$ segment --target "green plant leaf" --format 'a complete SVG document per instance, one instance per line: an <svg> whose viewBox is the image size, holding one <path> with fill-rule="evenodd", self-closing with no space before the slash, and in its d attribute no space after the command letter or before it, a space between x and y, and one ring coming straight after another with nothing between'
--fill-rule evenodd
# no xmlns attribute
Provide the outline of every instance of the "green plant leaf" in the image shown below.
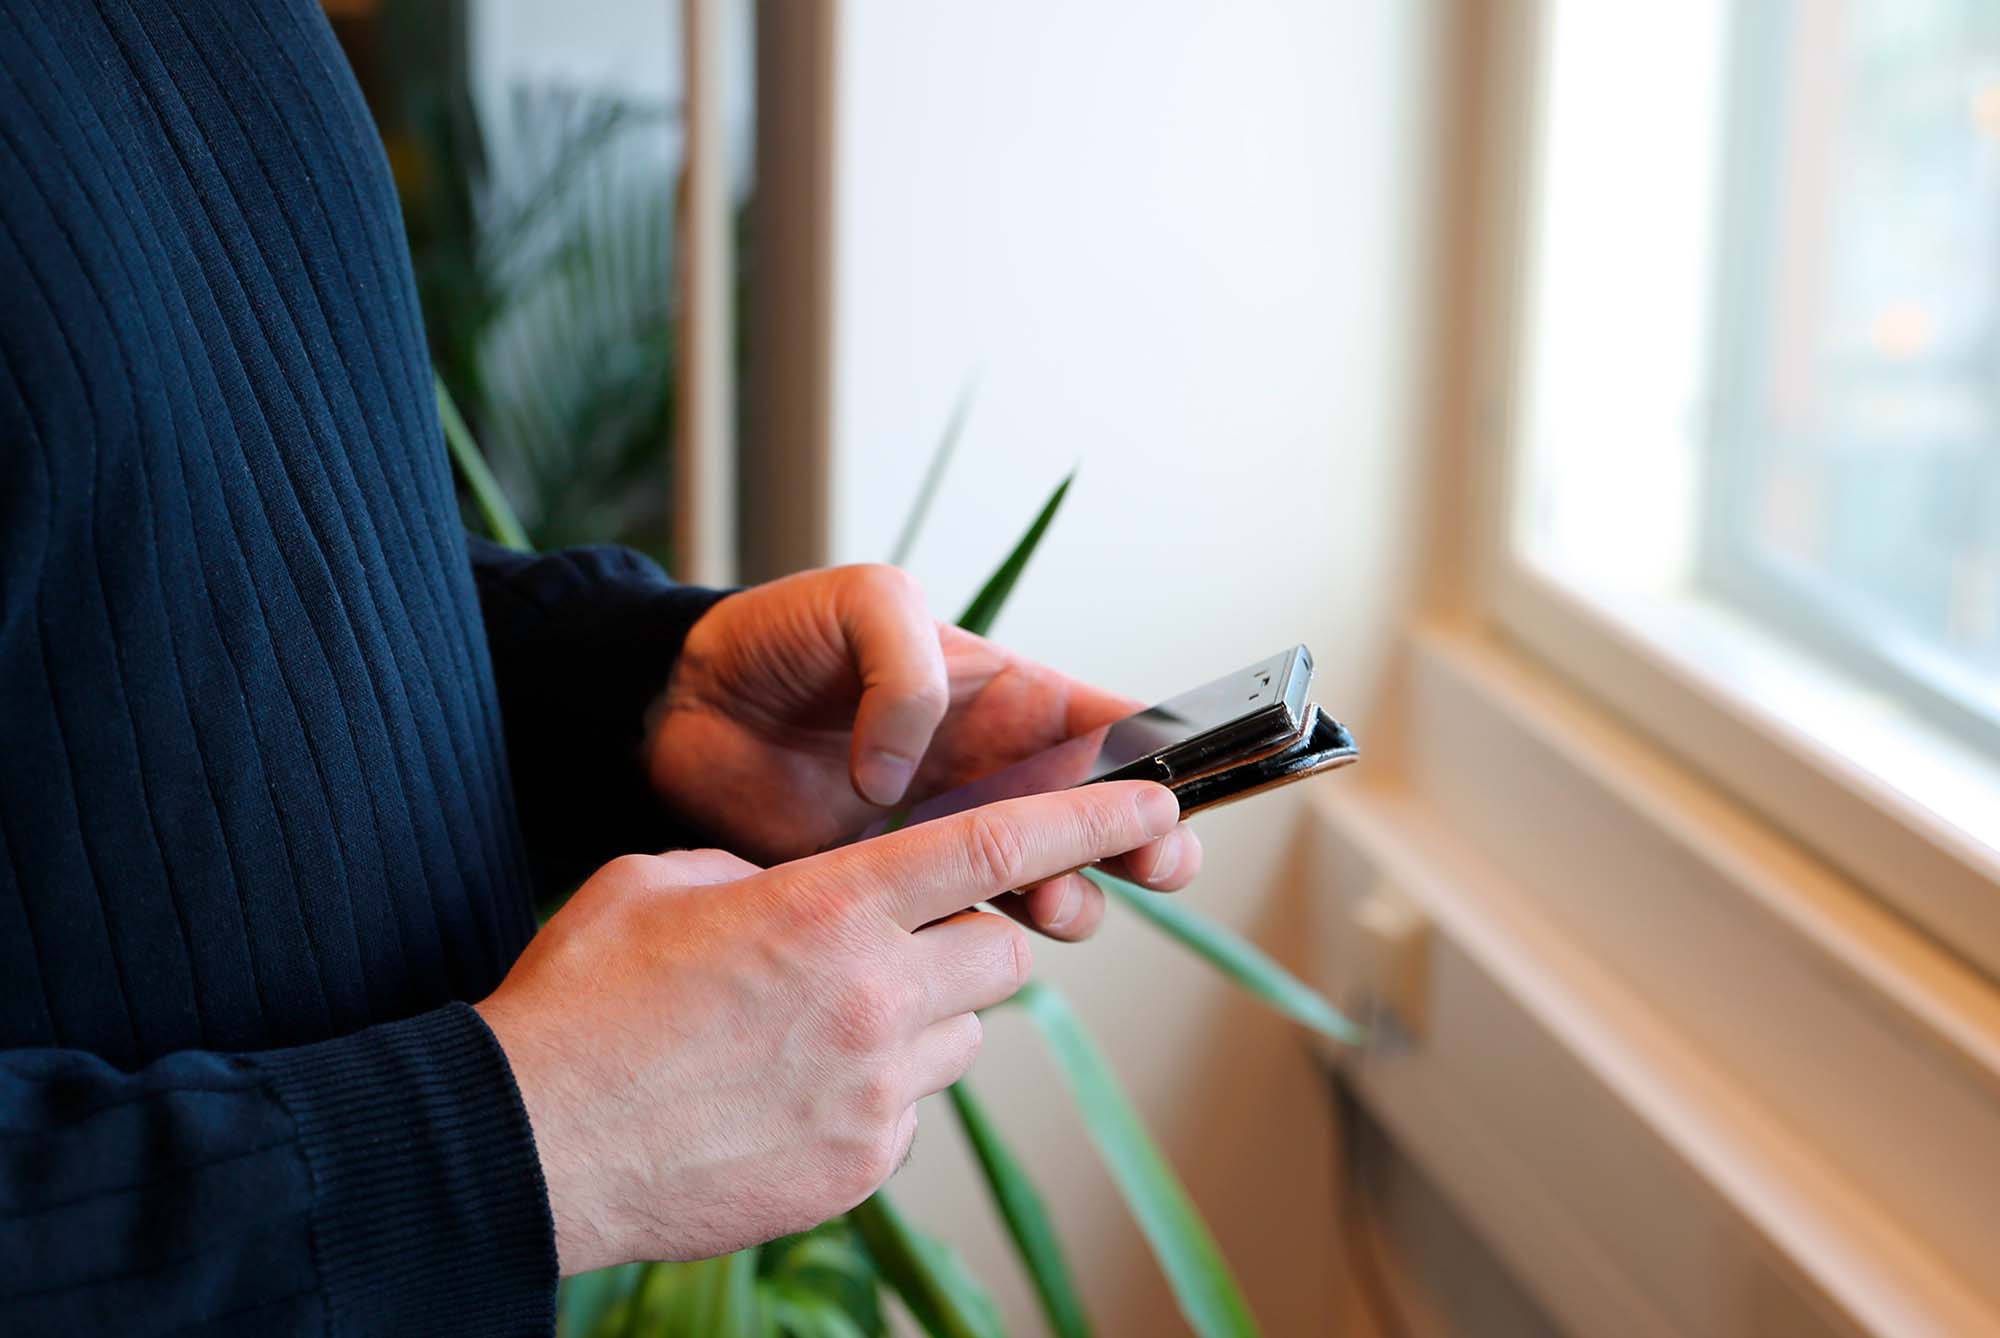
<svg viewBox="0 0 2000 1338"><path fill-rule="evenodd" d="M1093 868L1083 873L1111 896L1187 947L1257 999L1288 1018L1345 1045L1361 1045L1367 1038L1367 1029L1338 1011L1332 1004L1248 940L1170 898Z"/></svg>
<svg viewBox="0 0 2000 1338"><path fill-rule="evenodd" d="M698 1334L729 1338L759 1338L769 1328L756 1289L759 1249L752 1248L707 1260L638 1264L637 1285L625 1299L606 1312L598 1330L598 1338L659 1338L664 1335Z"/></svg>
<svg viewBox="0 0 2000 1338"><path fill-rule="evenodd" d="M667 1263L648 1263L640 1266L636 1285L631 1294L606 1317L606 1330L623 1338L643 1338L663 1332L679 1292L687 1279L682 1265Z"/></svg>
<svg viewBox="0 0 2000 1338"><path fill-rule="evenodd" d="M479 254L495 298L483 315L473 353L481 394L466 406L489 465L519 510L525 528L543 547L618 540L658 553L668 525L668 471L661 466L674 415L673 185L665 166L641 148L649 140L624 134L592 140L590 126L618 122L619 108L542 96L523 104L538 109L521 128L547 123L548 154L514 155L551 164L549 171L509 171L532 188L525 198L549 204L530 226L513 233L482 228Z"/></svg>
<svg viewBox="0 0 2000 1338"><path fill-rule="evenodd" d="M958 618L958 626L979 635L986 635L997 618L1020 576L1058 511L1075 476L1073 469L1056 488L1024 535Z"/></svg>
<svg viewBox="0 0 2000 1338"><path fill-rule="evenodd" d="M1071 1089L1085 1125L1153 1251L1188 1322L1202 1338L1257 1334L1257 1325L1223 1256L1188 1196L1095 1045L1066 1001L1054 989L1031 982L1015 996L1038 1026Z"/></svg>
<svg viewBox="0 0 2000 1338"><path fill-rule="evenodd" d="M798 1235L781 1238L764 1246L759 1263L761 1295L808 1293L826 1299L867 1338L878 1338L886 1332L882 1311L879 1271L845 1215Z"/></svg>
<svg viewBox="0 0 2000 1338"><path fill-rule="evenodd" d="M769 1285L765 1292L765 1306L778 1330L792 1338L867 1338L868 1332L833 1298L790 1281L778 1281Z"/></svg>
<svg viewBox="0 0 2000 1338"><path fill-rule="evenodd" d="M525 532L494 477L441 378L434 375L435 394L446 440L453 459L469 488L494 540L517 551L531 551L531 546Z"/></svg>
<svg viewBox="0 0 2000 1338"><path fill-rule="evenodd" d="M654 1331L662 1335L701 1335L706 1338L760 1338L764 1328L755 1285L759 1250L754 1247L727 1255L673 1266L681 1274L663 1310L663 1325Z"/></svg>
<svg viewBox="0 0 2000 1338"><path fill-rule="evenodd" d="M888 559L891 564L899 566L906 564L921 532L950 463L955 455L974 396L976 383L968 382L961 392L927 468L902 529Z"/></svg>
<svg viewBox="0 0 2000 1338"><path fill-rule="evenodd" d="M453 394L468 435L531 542L542 549L587 542L623 542L667 562L670 556L670 473L662 464L677 410L675 367L675 109L579 89L525 85L508 100L506 132L489 142L481 127L495 109L477 107L459 79L448 119L418 127L429 164L406 177L405 211L434 367ZM469 525L497 536L470 486L465 488Z"/></svg>
<svg viewBox="0 0 2000 1338"><path fill-rule="evenodd" d="M559 1338L590 1338L603 1332L613 1332L608 1326L600 1329L609 1313L630 1294L638 1282L644 1265L626 1264L574 1276L563 1281L558 1294L557 1308Z"/></svg>
<svg viewBox="0 0 2000 1338"><path fill-rule="evenodd" d="M984 1174L986 1182L1039 1297L1052 1332L1060 1338L1085 1338L1092 1330L1043 1199L964 1080L948 1089L951 1102Z"/></svg>
<svg viewBox="0 0 2000 1338"><path fill-rule="evenodd" d="M895 1291L930 1338L1001 1338L1003 1331L996 1305L956 1252L911 1227L880 1191L848 1214L886 1283Z"/></svg>
<svg viewBox="0 0 2000 1338"><path fill-rule="evenodd" d="M698 1334L727 1338L761 1338L772 1330L756 1287L761 1248L753 1247L733 1254L700 1261L632 1264L584 1277L607 1277L608 1305L589 1314L563 1313L559 1297L560 1338L659 1338L663 1335ZM563 1293L568 1293L579 1278L564 1283Z"/></svg>
<svg viewBox="0 0 2000 1338"><path fill-rule="evenodd" d="M802 1239L785 1253L774 1270L776 1276L790 1278L809 1273L820 1272L843 1278L874 1280L874 1267L867 1255L850 1237L815 1234Z"/></svg>

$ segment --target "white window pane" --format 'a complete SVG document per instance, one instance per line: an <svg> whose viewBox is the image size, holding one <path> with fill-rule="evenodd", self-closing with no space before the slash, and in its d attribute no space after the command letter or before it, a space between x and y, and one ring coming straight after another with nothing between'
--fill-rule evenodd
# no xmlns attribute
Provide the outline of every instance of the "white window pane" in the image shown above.
<svg viewBox="0 0 2000 1338"><path fill-rule="evenodd" d="M1714 598L1970 742L2000 750L2000 7L1989 0L1811 0L1631 7L1574 1L1550 6L1530 265L1515 538L1523 555L1576 586L1660 599Z"/></svg>

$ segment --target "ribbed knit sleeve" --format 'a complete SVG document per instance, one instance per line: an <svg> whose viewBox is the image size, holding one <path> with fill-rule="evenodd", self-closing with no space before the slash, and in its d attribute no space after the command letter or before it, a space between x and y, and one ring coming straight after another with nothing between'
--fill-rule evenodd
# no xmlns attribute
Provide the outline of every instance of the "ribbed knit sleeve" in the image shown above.
<svg viewBox="0 0 2000 1338"><path fill-rule="evenodd" d="M676 585L652 562L624 547L590 546L531 557L471 536L467 540L497 684L522 830L538 884L545 893L564 892L600 864L620 854L680 848L693 838L656 800L647 781L641 751L647 709L665 684L691 626L728 591Z"/></svg>
<svg viewBox="0 0 2000 1338"><path fill-rule="evenodd" d="M0 1052L0 1331L13 1335L190 1331L468 1334L547 1333L552 1329L556 1260L546 1193L528 1120L502 1051L475 1009L457 1005L298 1048L254 1054L176 1053L128 1074L83 1051L45 1050Z"/></svg>
<svg viewBox="0 0 2000 1338"><path fill-rule="evenodd" d="M501 981L535 928L500 711L438 421L424 330L392 180L379 137L318 0L4 0L0 24L0 1335L158 1332L476 1334L549 1331L555 1266L546 1198L529 1126L502 1053L470 1007Z"/></svg>

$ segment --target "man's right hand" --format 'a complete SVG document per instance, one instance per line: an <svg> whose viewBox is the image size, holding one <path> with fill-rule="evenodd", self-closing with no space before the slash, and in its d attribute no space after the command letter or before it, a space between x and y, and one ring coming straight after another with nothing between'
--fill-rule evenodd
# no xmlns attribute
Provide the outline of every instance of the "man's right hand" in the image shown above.
<svg viewBox="0 0 2000 1338"><path fill-rule="evenodd" d="M705 1258L810 1227L861 1203L901 1165L915 1132L915 1102L961 1078L976 1056L982 1031L975 1011L1008 999L1029 976L1027 935L1006 917L966 910L980 901L1136 850L1174 830L1179 814L1171 792L1147 782L1095 785L1008 801L762 871L719 850L620 858L597 872L530 944L497 991L477 1006L505 1049L527 1107L548 1187L564 1275L632 1260Z"/></svg>

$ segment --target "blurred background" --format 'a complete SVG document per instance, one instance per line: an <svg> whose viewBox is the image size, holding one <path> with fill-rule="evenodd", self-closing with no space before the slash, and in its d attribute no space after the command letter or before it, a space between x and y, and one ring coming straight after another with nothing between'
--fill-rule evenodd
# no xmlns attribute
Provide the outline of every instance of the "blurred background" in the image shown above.
<svg viewBox="0 0 2000 1338"><path fill-rule="evenodd" d="M2000 293L2000 9L1986 0L1700 0L1660 7L1559 0L1031 0L1005 5L839 0L327 0L379 123L401 193L436 368L538 547L613 540L646 549L687 580L721 584L890 554L942 444L950 455L909 562L944 617L966 602L1066 473L1076 481L994 633L1022 651L1139 698L1160 699L1301 640L1318 656L1317 699L1361 736L1362 766L1201 820L1209 863L1187 900L1377 1026L1362 1053L1313 1043L1124 915L1087 947L1043 946L1037 970L1074 1001L1209 1225L1262 1329L1276 1334L2000 1332L2000 1281L1980 1265L2000 1187ZM1044 1192L1098 1332L1155 1335L1191 1324L1024 1020L996 1013L974 1083ZM960 1252L1013 1333L1049 1323L954 1123L940 1105L894 1190L906 1215Z"/></svg>

